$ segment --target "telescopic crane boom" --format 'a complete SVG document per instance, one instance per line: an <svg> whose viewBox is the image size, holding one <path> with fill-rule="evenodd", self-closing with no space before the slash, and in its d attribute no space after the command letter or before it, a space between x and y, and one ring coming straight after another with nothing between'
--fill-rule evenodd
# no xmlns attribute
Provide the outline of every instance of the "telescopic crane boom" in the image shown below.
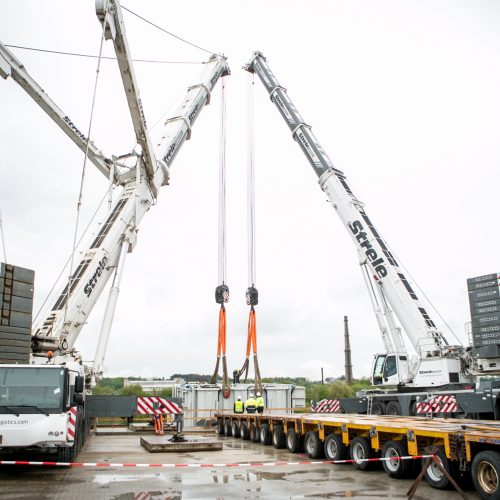
<svg viewBox="0 0 500 500"><path fill-rule="evenodd" d="M365 211L364 206L356 197L348 184L344 173L336 168L288 96L286 90L278 82L262 53L256 51L244 69L257 74L289 128L293 138L299 145L319 179L320 186L326 194L355 245L374 307L384 343L386 353L375 357L373 372L374 383L392 385L437 386L470 382L473 361L468 352L460 346L450 346L423 306L398 263ZM401 331L394 318L398 320L418 356L410 360L406 350Z"/></svg>

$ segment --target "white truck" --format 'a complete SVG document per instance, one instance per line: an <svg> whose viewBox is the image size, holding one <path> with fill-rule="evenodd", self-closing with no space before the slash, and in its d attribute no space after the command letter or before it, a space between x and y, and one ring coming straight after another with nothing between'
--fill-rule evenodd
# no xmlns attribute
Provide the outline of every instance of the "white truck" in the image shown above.
<svg viewBox="0 0 500 500"><path fill-rule="evenodd" d="M451 345L425 309L397 261L364 209L364 205L353 193L343 172L336 168L288 96L286 89L279 84L262 53L255 52L245 67L247 71L257 74L292 133L292 137L300 147L319 179L319 183L355 245L364 278L374 309L385 351L374 356L371 376L373 385L390 387L395 389L373 392L367 397L340 400L340 411L408 415L417 412L417 403L440 394L462 399L462 406L458 405L456 412L470 416L487 414L494 418L500 418L500 410L496 403L495 386L475 391L476 378L481 375L498 375L500 371L500 357L497 350L477 349L471 346ZM413 352L408 351L404 338L411 344Z"/></svg>
<svg viewBox="0 0 500 500"><path fill-rule="evenodd" d="M220 77L230 74L225 56L213 55L205 65L199 81L189 89L174 115L165 122L162 138L154 149L149 137L127 41L119 0L97 0L96 5L97 15L104 28L106 38L113 41L140 153L134 156L135 168L120 168L126 155L111 160L83 135L70 119L32 78L21 63L4 45L0 44L0 76L14 79L75 143L110 181L123 187L121 194L100 227L100 231L79 263L65 287L43 320L33 328L28 364L0 364L0 449L18 450L31 448L58 449L58 461L69 462L76 456L87 435L89 428L85 400L102 372L104 359L126 256L135 247L138 229L143 217L153 205L161 187L167 184L169 168L184 141L190 138L192 127L200 112L209 101L211 93ZM75 346L79 334L110 277L112 283L92 367L86 366Z"/></svg>

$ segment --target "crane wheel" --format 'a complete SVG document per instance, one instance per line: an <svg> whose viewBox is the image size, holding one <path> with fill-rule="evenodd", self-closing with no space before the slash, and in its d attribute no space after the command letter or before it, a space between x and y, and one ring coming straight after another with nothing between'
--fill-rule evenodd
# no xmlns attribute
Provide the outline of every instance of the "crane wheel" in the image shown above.
<svg viewBox="0 0 500 500"><path fill-rule="evenodd" d="M371 413L369 414L374 415L385 415L386 413L386 404L381 401L374 401L372 405Z"/></svg>
<svg viewBox="0 0 500 500"><path fill-rule="evenodd" d="M397 416L402 415L402 412L400 403L396 401L390 401L387 403L386 410L386 415L393 415Z"/></svg>

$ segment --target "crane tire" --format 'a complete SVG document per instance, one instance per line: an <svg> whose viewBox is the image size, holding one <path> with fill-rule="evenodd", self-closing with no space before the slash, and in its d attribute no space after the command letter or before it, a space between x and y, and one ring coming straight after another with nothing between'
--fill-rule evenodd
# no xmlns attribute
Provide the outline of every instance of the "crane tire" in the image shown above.
<svg viewBox="0 0 500 500"><path fill-rule="evenodd" d="M261 425L259 435L260 433L260 443L264 445L270 445L272 442L272 435L271 433L269 424L265 423Z"/></svg>
<svg viewBox="0 0 500 500"><path fill-rule="evenodd" d="M390 401L387 403L386 410L386 415L392 415L397 416L402 415L401 404L397 401Z"/></svg>
<svg viewBox="0 0 500 500"><path fill-rule="evenodd" d="M306 433L304 440L304 451L306 452L307 456L314 459L319 458L323 458L324 452L324 448L322 443L317 432L313 431L310 431Z"/></svg>
<svg viewBox="0 0 500 500"><path fill-rule="evenodd" d="M286 447L286 438L282 425L278 425L273 428L272 437L272 442L273 446L277 449L281 449Z"/></svg>
<svg viewBox="0 0 500 500"><path fill-rule="evenodd" d="M240 436L242 440L248 440L249 438L249 431L247 423L244 421L242 421L240 425Z"/></svg>
<svg viewBox="0 0 500 500"><path fill-rule="evenodd" d="M286 438L286 446L289 452L293 453L297 453L302 451L303 447L303 443L302 436L298 433L292 428L290 428L287 433Z"/></svg>
<svg viewBox="0 0 500 500"><path fill-rule="evenodd" d="M407 477L412 465L409 460L400 460L400 457L407 456L408 452L407 447L400 441L394 441L390 440L385 443L381 452L381 458L387 460L383 460L382 463L384 470L389 477L398 479Z"/></svg>
<svg viewBox="0 0 500 500"><path fill-rule="evenodd" d="M386 404L381 401L374 401L372 405L371 413L369 414L374 415L385 415L386 413Z"/></svg>
<svg viewBox="0 0 500 500"><path fill-rule="evenodd" d="M358 462L359 460L363 460L373 458L375 456L370 444L369 438L361 437L357 437L352 440L350 447L350 457L353 461L354 459L353 466L355 469L364 471L369 470L373 468L373 462Z"/></svg>
<svg viewBox="0 0 500 500"><path fill-rule="evenodd" d="M326 438L324 442L324 453L327 460L337 461L340 460L345 460L348 456L348 448L342 441L341 436L334 434L329 434Z"/></svg>
<svg viewBox="0 0 500 500"><path fill-rule="evenodd" d="M475 456L472 462L472 466L471 470L474 486L478 494L484 499L500 499L500 453L493 451L482 451Z"/></svg>

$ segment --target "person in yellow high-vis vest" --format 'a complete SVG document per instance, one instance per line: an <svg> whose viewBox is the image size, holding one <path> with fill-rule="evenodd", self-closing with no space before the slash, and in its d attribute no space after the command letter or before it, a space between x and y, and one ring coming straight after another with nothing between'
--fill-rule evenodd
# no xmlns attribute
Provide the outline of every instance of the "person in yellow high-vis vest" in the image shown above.
<svg viewBox="0 0 500 500"><path fill-rule="evenodd" d="M259 391L258 393L257 391L256 396L257 396L256 401L256 409L258 413L263 413L265 405L264 399Z"/></svg>
<svg viewBox="0 0 500 500"><path fill-rule="evenodd" d="M256 401L254 398L252 393L251 393L245 403L245 409L247 413L255 413L256 409Z"/></svg>
<svg viewBox="0 0 500 500"><path fill-rule="evenodd" d="M242 400L241 401L241 396L238 396L236 401L234 402L233 409L234 413L236 413L240 414L244 412L244 404Z"/></svg>

